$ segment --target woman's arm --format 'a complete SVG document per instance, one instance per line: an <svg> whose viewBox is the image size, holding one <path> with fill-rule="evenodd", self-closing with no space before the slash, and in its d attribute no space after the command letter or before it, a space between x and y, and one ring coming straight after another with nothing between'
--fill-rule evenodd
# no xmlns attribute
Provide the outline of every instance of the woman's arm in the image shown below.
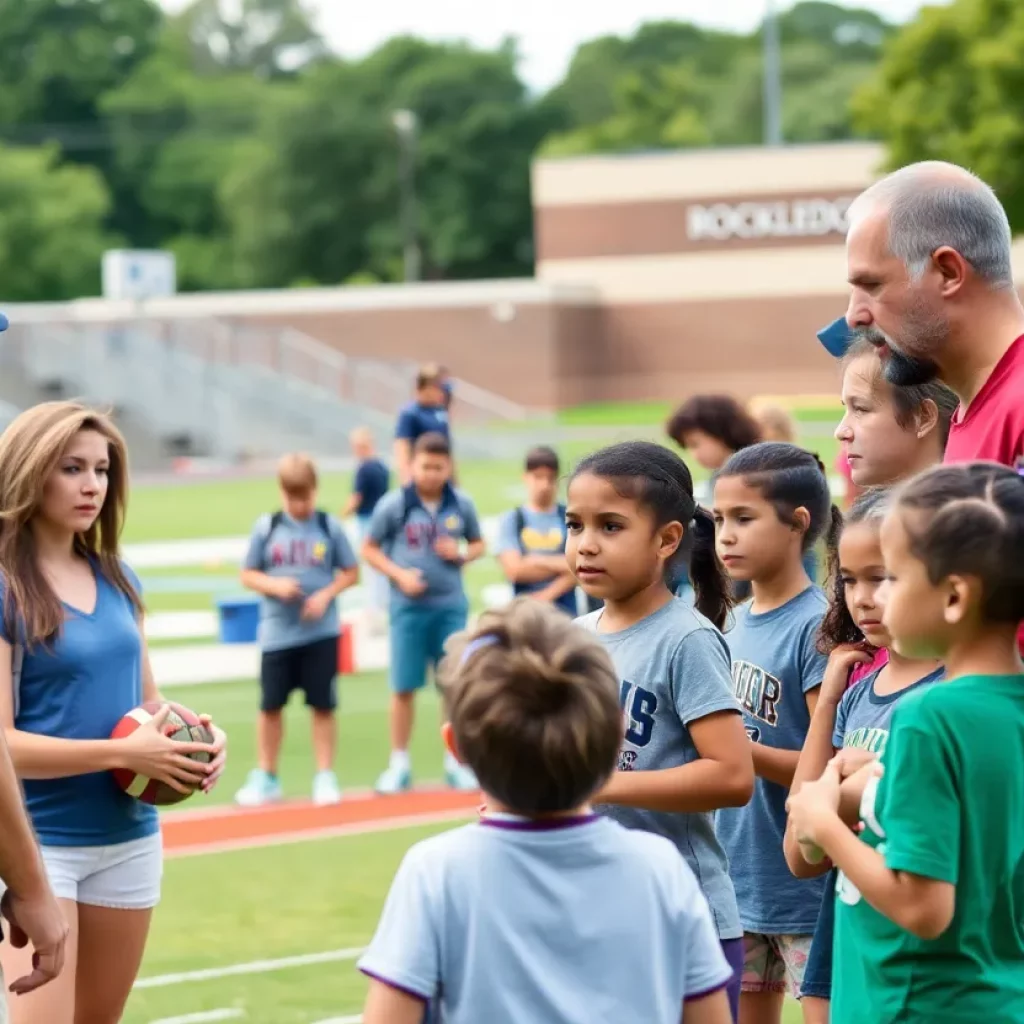
<svg viewBox="0 0 1024 1024"><path fill-rule="evenodd" d="M3 727L8 749L17 777L24 779L51 779L78 775L124 767L117 741L105 740L68 740L25 732L14 728L12 657L12 647L6 640L0 639L0 723Z"/></svg>
<svg viewBox="0 0 1024 1024"><path fill-rule="evenodd" d="M39 780L71 777L120 768L131 770L163 781L182 792L187 792L207 778L211 767L190 760L187 755L196 752L219 753L216 745L193 743L176 743L161 733L162 719L151 721L141 726L131 735L122 739L72 740L25 732L14 727L13 692L10 645L0 638L0 720L18 778ZM145 697L147 684L155 690L143 640L143 692Z"/></svg>
<svg viewBox="0 0 1024 1024"><path fill-rule="evenodd" d="M667 812L709 812L720 808L746 805L753 791L754 773L748 743L740 714L732 711L719 711L692 722L687 726L699 755L699 759L675 768L647 771L615 772L593 801Z"/></svg>

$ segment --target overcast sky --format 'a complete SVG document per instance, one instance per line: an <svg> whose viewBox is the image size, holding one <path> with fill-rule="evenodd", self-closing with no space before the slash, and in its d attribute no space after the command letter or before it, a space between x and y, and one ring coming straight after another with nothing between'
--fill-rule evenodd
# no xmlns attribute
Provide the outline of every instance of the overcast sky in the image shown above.
<svg viewBox="0 0 1024 1024"><path fill-rule="evenodd" d="M306 0L309 7L317 12L319 26L335 50L348 56L360 56L395 34L409 33L433 39L461 38L491 48L507 35L518 36L523 57L521 72L530 85L540 90L558 82L579 42L604 34L629 34L644 21L663 19L688 20L710 27L749 31L763 17L768 0L649 0L439 0ZM919 0L862 0L844 5L873 9L893 21L905 20L926 4ZM169 10L181 9L187 0L159 0ZM792 5L786 0L775 0L780 10Z"/></svg>

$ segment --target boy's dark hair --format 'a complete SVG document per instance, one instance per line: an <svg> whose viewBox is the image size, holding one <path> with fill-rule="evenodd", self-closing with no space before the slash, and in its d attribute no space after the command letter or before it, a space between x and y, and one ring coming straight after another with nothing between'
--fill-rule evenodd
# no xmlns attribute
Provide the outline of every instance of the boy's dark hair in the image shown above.
<svg viewBox="0 0 1024 1024"><path fill-rule="evenodd" d="M445 708L459 754L473 770L483 789L515 813L532 816L567 811L588 800L614 772L625 729L618 698L618 675L600 642L552 606L524 597L499 610L484 611L473 631L458 634L449 641L438 675Z"/></svg>
<svg viewBox="0 0 1024 1024"><path fill-rule="evenodd" d="M933 585L953 574L979 577L982 588L982 615L989 623L1016 624L1024 620L1024 479L1019 472L992 462L974 462L969 464L940 466L914 477L899 490L895 500L910 541L911 552L923 562Z"/></svg>
<svg viewBox="0 0 1024 1024"><path fill-rule="evenodd" d="M422 454L451 456L451 447L449 439L439 432L428 432L417 438L413 445L412 451L413 455Z"/></svg>
<svg viewBox="0 0 1024 1024"><path fill-rule="evenodd" d="M820 626L816 644L818 651L827 655L841 645L864 642L865 637L855 623L847 606L844 586L840 569L839 544L840 536L836 535L828 551L828 579L831 592L829 606ZM872 522L879 527L891 503L892 488L878 487L867 490L858 497L845 517L842 529L861 523Z"/></svg>
<svg viewBox="0 0 1024 1024"><path fill-rule="evenodd" d="M540 445L533 448L527 453L525 461L525 471L530 472L540 469L549 469L557 475L560 470L559 457L552 447Z"/></svg>
<svg viewBox="0 0 1024 1024"><path fill-rule="evenodd" d="M429 386L441 386L446 376L446 372L443 367L437 364L426 364L421 366L417 373L415 385L417 391Z"/></svg>
<svg viewBox="0 0 1024 1024"><path fill-rule="evenodd" d="M730 582L715 552L715 529L712 514L699 506L694 496L692 476L686 464L678 455L661 445L644 441L630 441L604 448L586 457L576 467L572 477L588 474L607 480L621 496L633 500L653 513L657 528L677 520L685 530L680 546L666 565L666 584L674 591L688 567L695 593L697 610L722 630L732 603Z"/></svg>
<svg viewBox="0 0 1024 1024"><path fill-rule="evenodd" d="M755 418L735 399L729 395L695 395L685 401L668 420L666 430L669 437L683 447L683 435L688 431L699 430L717 439L734 452L761 441L761 428Z"/></svg>
<svg viewBox="0 0 1024 1024"><path fill-rule="evenodd" d="M921 385L894 385L886 380L874 345L862 337L851 346L843 360L844 366L854 359L870 354L875 356L875 366L872 372L872 386L885 389L892 402L895 418L900 427L907 429L912 427L925 401L930 401L936 406L938 417L936 429L941 448L944 452L950 431L952 420L960 401L953 391L937 379Z"/></svg>
<svg viewBox="0 0 1024 1024"><path fill-rule="evenodd" d="M718 474L717 479L733 476L741 476L747 485L760 491L775 510L780 522L788 526L795 526L794 513L801 506L808 511L811 521L802 539L802 551L808 551L827 530L826 542L831 549L837 544L843 520L841 511L833 504L825 466L817 455L791 444L783 442L760 442L736 453L728 459Z"/></svg>

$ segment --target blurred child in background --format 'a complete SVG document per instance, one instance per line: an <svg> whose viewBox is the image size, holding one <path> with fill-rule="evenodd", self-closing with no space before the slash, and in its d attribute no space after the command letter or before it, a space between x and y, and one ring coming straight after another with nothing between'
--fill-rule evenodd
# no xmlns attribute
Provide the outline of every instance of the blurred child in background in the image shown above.
<svg viewBox="0 0 1024 1024"><path fill-rule="evenodd" d="M795 422L789 411L782 405L770 402L752 402L749 410L760 426L761 440L782 442L795 444L797 440L797 431Z"/></svg>
<svg viewBox="0 0 1024 1024"><path fill-rule="evenodd" d="M415 844L405 857L393 883L376 934L358 967L371 978L363 1024L422 1024L427 1007L448 1024L594 1024L599 1021L683 1024L728 1024L730 1017L724 987L732 972L720 948L708 906L695 877L671 842L659 836L627 829L592 812L590 799L614 772L623 732L616 673L598 642L549 605L522 598L502 610L485 612L470 636L454 637L442 667L441 684L448 721L442 732L449 750L466 760L485 791L486 807L480 821Z"/></svg>
<svg viewBox="0 0 1024 1024"><path fill-rule="evenodd" d="M548 446L538 446L526 455L524 478L527 502L506 513L501 520L496 552L500 564L516 595L528 594L537 600L551 603L571 616L576 617L576 581L565 558L566 531L565 508L557 499L559 468L558 454Z"/></svg>
<svg viewBox="0 0 1024 1024"><path fill-rule="evenodd" d="M234 799L243 806L255 806L281 797L278 767L283 734L283 710L293 690L301 690L312 713L312 742L316 769L312 792L314 803L331 804L342 798L334 767L337 737L336 715L339 619L336 597L358 581L358 562L339 520L316 508L318 478L314 463L304 454L284 456L277 467L282 509L262 516L254 525L241 576L243 585L261 595L259 638L261 653L261 700L257 728L257 764Z"/></svg>
<svg viewBox="0 0 1024 1024"><path fill-rule="evenodd" d="M465 628L469 608L463 580L463 567L483 555L485 548L473 499L452 487L450 445L446 436L430 432L418 438L413 448L411 484L387 495L376 507L362 551L365 561L391 580L390 621L390 725L391 753L388 766L375 783L377 792L391 794L411 788L412 769L409 745L413 726L415 693L425 686L429 670L437 665L449 636ZM447 784L460 789L476 789L473 775L449 752L444 759Z"/></svg>
<svg viewBox="0 0 1024 1024"><path fill-rule="evenodd" d="M714 474L735 452L761 440L761 427L755 418L735 399L727 395L696 395L684 402L675 412L666 425L666 433L701 466Z"/></svg>
<svg viewBox="0 0 1024 1024"><path fill-rule="evenodd" d="M351 492L342 511L342 520L355 516L359 545L366 538L374 509L387 492L390 484L390 472L384 462L376 455L373 434L368 427L360 427L352 432L350 442L357 464ZM387 579L373 568L367 568L363 575L363 584L367 599L370 623L373 628L380 627L385 616L388 587Z"/></svg>

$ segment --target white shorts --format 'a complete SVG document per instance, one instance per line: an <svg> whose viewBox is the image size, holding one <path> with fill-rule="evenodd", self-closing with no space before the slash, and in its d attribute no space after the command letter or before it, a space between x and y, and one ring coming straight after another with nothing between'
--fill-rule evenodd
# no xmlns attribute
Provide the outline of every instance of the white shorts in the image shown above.
<svg viewBox="0 0 1024 1024"><path fill-rule="evenodd" d="M50 884L57 898L72 900L78 903L115 909L138 910L150 909L159 904L163 869L162 840L160 832L137 840L108 846L80 847L42 846L41 851Z"/></svg>

